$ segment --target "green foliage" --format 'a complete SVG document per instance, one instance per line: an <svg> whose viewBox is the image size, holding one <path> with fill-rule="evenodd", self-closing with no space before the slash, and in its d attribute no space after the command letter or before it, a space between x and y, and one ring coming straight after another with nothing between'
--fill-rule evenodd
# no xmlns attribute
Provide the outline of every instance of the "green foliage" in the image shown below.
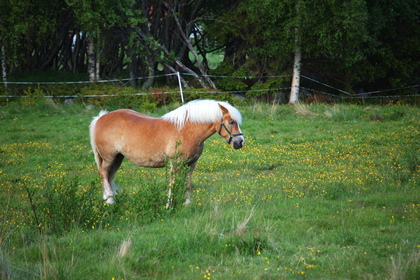
<svg viewBox="0 0 420 280"><path fill-rule="evenodd" d="M24 98L20 99L20 102L22 106L30 107L33 106L45 98L44 97L45 93L38 87L34 89L33 90L30 86L25 92L24 90Z"/></svg>
<svg viewBox="0 0 420 280"><path fill-rule="evenodd" d="M111 84L101 83L103 84L96 84L83 87L80 92L81 98L86 97L85 101L89 104L95 105L104 108L116 109L117 108L123 108L125 107L130 108L139 104L139 103L136 101L142 97L133 95L139 92L136 89L131 87L121 87L115 86Z"/></svg>
<svg viewBox="0 0 420 280"><path fill-rule="evenodd" d="M280 78L273 79L271 78L267 78L266 80L258 83L256 83L252 86L250 91L247 92L247 98L254 98L265 95L270 95L275 94L278 88L281 88L282 84L283 84L284 80Z"/></svg>
<svg viewBox="0 0 420 280"><path fill-rule="evenodd" d="M198 99L212 99L226 101L233 103L233 99L230 93L217 91L209 91L205 89L190 88L190 89L184 91L184 98L185 102L187 102ZM179 101L179 97L177 97L178 99Z"/></svg>
<svg viewBox="0 0 420 280"><path fill-rule="evenodd" d="M230 76L238 69L245 68L242 72L250 71L256 75L269 75L287 72L291 74L291 66L298 36L303 54L303 73L320 75L331 84L339 83L341 88L346 88L350 91L368 87L373 90L377 89L396 88L415 84L413 77L418 76L420 60L418 54L420 32L418 18L420 7L416 1L366 1L362 0L342 1L281 1L266 0L262 1L242 1L233 9L223 15L222 20L229 23L221 26L218 21L209 29L216 37L225 38L228 50L223 63L219 68L227 69L231 66ZM236 85L229 85L234 90Z"/></svg>
<svg viewBox="0 0 420 280"><path fill-rule="evenodd" d="M68 11L64 1L38 1L36 2L23 0L17 1L1 1L0 8L2 11L2 16L0 20L0 40L1 44L5 49L6 56L4 58L8 65L13 68L15 67L19 69L24 65L26 69L30 69L29 61L25 61L31 56L35 46L52 45L56 35L60 32L57 28L60 24L60 19L64 18Z"/></svg>
<svg viewBox="0 0 420 280"><path fill-rule="evenodd" d="M83 26L84 31L87 31L94 34L104 31L115 25L115 24L123 22L124 15L133 16L134 11L133 8L135 1L129 0L118 1L102 0L89 1L81 0L66 0L67 4L74 9L75 16L80 26ZM129 17L131 22L135 17Z"/></svg>
<svg viewBox="0 0 420 280"><path fill-rule="evenodd" d="M217 84L221 89L230 90L236 90L241 91L245 90L250 86L245 83L243 79L234 78L237 76L242 77L251 76L255 75L245 67L242 67L238 69L235 69L235 66L230 64L226 62L222 62L222 63L214 72L215 75L219 75L225 77L218 80Z"/></svg>
<svg viewBox="0 0 420 280"><path fill-rule="evenodd" d="M329 56L335 59L339 59L345 68L349 67L365 58L366 54L363 46L370 43L374 38L370 37L368 24L369 16L366 2L363 0L354 0L345 2L333 1L325 5L319 5L315 2L309 2L305 7L304 26L312 26L311 30L307 33L303 32L302 36L304 41L302 43L303 48L306 48L308 53L312 54L316 57L324 57Z"/></svg>

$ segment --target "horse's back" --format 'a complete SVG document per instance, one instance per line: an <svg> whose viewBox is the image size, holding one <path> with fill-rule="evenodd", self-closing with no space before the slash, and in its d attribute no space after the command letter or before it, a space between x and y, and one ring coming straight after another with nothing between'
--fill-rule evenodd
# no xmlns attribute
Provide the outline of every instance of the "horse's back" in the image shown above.
<svg viewBox="0 0 420 280"><path fill-rule="evenodd" d="M124 129L135 126L140 127L149 125L154 122L158 122L159 119L140 113L130 109L120 109L108 113L102 116L98 119L97 126L98 130L108 129L111 130L119 130Z"/></svg>
<svg viewBox="0 0 420 280"><path fill-rule="evenodd" d="M130 109L117 109L119 110L112 111L105 115L103 116L107 116L111 120L125 119L133 121L140 121L143 119L151 120L152 119L157 120L157 118L152 117L138 112Z"/></svg>

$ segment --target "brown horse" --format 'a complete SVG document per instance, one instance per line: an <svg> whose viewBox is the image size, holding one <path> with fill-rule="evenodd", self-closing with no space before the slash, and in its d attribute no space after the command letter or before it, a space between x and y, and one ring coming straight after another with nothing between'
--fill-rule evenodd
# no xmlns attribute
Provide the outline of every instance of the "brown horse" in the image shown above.
<svg viewBox="0 0 420 280"><path fill-rule="evenodd" d="M160 118L155 118L127 109L122 109L110 112L103 111L90 123L90 136L92 148L98 168L98 172L101 178L103 187L103 197L106 203L110 204L114 203L114 195L119 188L113 181L115 175L125 157L138 166L155 168L165 166L168 161L172 172L175 166L171 160L175 155L189 166L189 177L187 183L187 197L186 204L190 203L191 187L191 176L197 161L202 153L205 140L217 132L235 149L243 148L244 138L239 126L243 120L238 110L228 103L214 100L194 100L166 114ZM171 197L171 186L167 196ZM171 178L170 187L175 179Z"/></svg>

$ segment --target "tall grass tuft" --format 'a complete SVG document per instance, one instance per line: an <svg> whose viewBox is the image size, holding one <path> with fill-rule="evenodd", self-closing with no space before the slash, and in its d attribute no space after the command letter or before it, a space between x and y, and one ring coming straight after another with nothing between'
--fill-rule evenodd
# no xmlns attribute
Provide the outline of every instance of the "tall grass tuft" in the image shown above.
<svg viewBox="0 0 420 280"><path fill-rule="evenodd" d="M167 208L174 210L183 205L183 201L185 200L185 188L188 178L190 168L187 163L189 159L182 159L180 155L178 148L181 144L181 141L175 145L176 152L174 156L166 159L166 170L167 180L172 182L168 195L168 199Z"/></svg>
<svg viewBox="0 0 420 280"><path fill-rule="evenodd" d="M93 227L98 222L94 217L100 213L101 206L94 202L96 187L93 183L84 191L79 190L81 185L77 177L69 182L64 180L57 182L56 181L46 182L46 187L42 188L31 187L24 183L27 195L27 203L29 204L32 214L32 220L29 224L40 233L45 233L62 234L74 228L81 228L88 229Z"/></svg>

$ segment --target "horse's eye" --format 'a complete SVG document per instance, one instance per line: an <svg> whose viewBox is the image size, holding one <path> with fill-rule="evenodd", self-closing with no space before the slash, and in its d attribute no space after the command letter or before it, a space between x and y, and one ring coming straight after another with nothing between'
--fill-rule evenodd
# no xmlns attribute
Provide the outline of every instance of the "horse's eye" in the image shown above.
<svg viewBox="0 0 420 280"><path fill-rule="evenodd" d="M231 125L234 125L235 121L231 120L227 122Z"/></svg>

